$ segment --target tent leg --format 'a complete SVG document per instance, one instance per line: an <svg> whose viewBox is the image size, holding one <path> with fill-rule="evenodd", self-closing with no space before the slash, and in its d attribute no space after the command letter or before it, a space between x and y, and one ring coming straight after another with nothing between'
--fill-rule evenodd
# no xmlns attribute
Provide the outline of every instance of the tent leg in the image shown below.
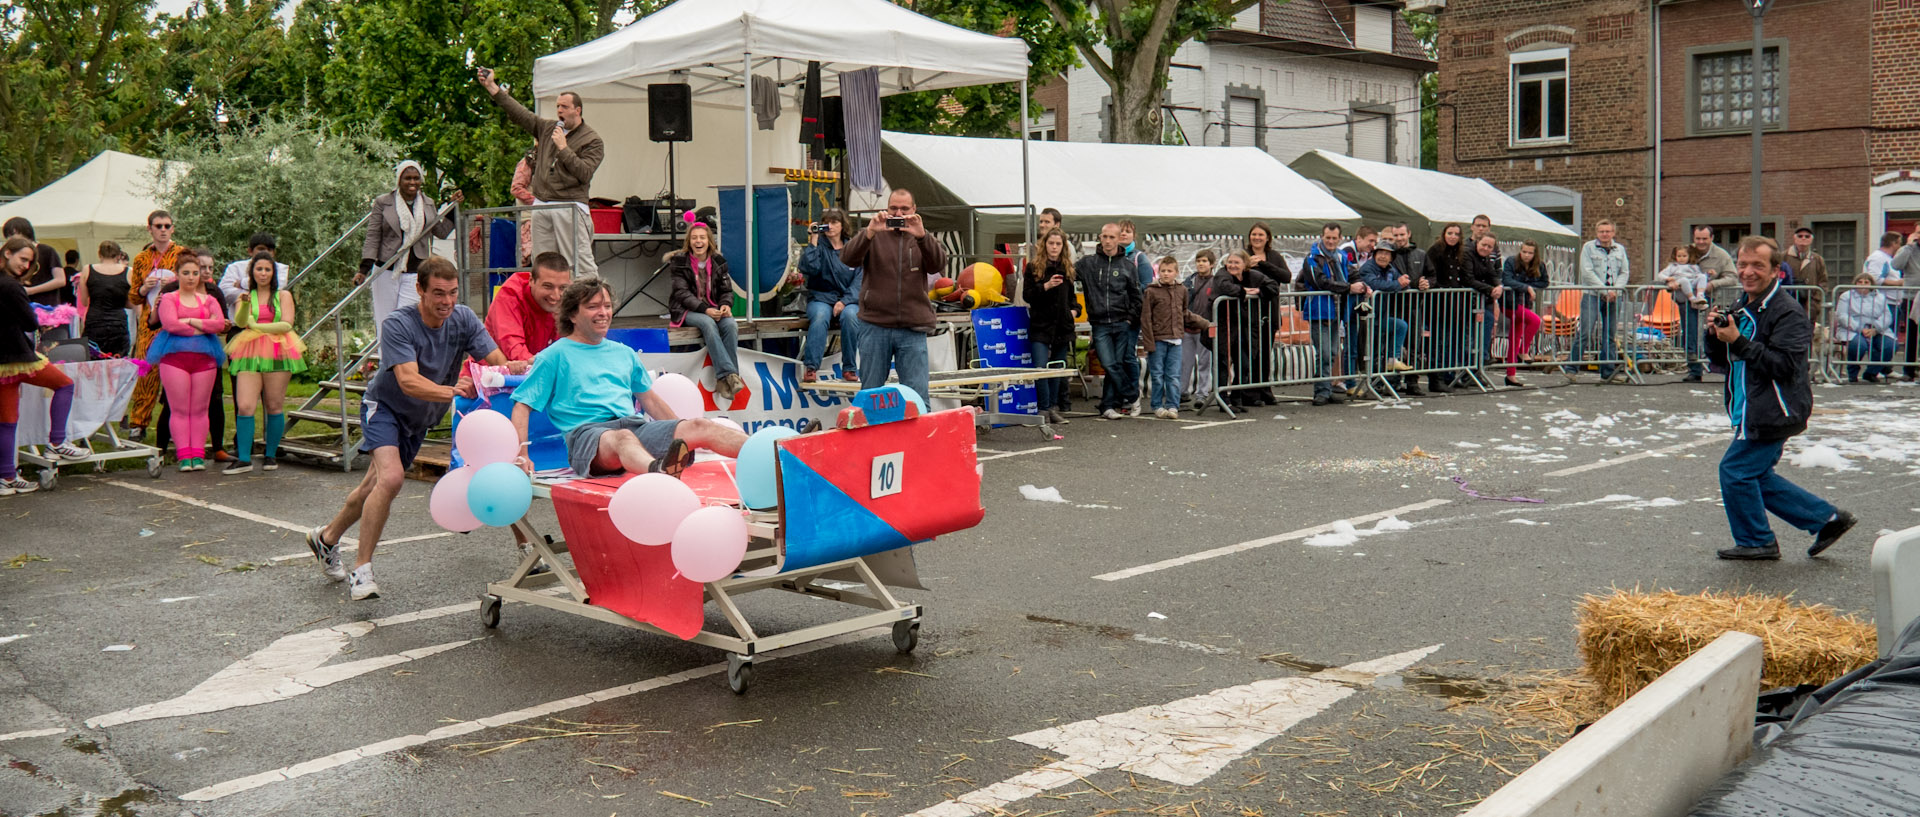
<svg viewBox="0 0 1920 817"><path fill-rule="evenodd" d="M752 323L758 315L758 290L755 247L755 212L757 203L753 183L753 134L755 122L752 100L752 59L750 50L743 49L743 71L742 75L744 140L745 144L743 168L743 198L745 209L745 259L743 259L748 296L747 302L748 324Z"/></svg>
<svg viewBox="0 0 1920 817"><path fill-rule="evenodd" d="M1035 239L1035 217L1031 194L1029 144L1029 110L1028 79L1023 77L1020 83L1020 104L1022 175L1023 203L1023 231L1027 245L1031 245Z"/></svg>

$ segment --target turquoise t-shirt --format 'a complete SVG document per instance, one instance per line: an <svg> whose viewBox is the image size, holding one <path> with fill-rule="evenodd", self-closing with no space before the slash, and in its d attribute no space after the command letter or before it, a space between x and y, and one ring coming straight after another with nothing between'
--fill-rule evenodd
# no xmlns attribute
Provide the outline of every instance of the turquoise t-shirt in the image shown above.
<svg viewBox="0 0 1920 817"><path fill-rule="evenodd" d="M635 397L651 388L651 377L633 349L611 339L591 346L568 338L560 338L535 356L525 379L513 392L512 399L544 413L563 434L588 423L602 422L636 414Z"/></svg>

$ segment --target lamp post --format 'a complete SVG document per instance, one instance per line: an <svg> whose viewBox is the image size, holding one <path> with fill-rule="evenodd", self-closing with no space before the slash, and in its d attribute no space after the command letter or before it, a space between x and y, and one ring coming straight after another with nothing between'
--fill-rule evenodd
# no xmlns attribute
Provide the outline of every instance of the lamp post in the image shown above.
<svg viewBox="0 0 1920 817"><path fill-rule="evenodd" d="M1762 173L1763 151L1762 142L1764 105L1762 87L1763 65L1763 17L1774 0L1743 0L1752 17L1752 46L1750 86L1751 108L1750 234L1757 236L1762 235Z"/></svg>

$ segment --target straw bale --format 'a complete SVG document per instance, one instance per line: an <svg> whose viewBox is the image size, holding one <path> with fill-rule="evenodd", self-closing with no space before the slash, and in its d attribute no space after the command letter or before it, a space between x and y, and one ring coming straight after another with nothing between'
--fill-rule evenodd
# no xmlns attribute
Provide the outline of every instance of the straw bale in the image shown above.
<svg viewBox="0 0 1920 817"><path fill-rule="evenodd" d="M1789 597L1713 592L1685 595L1670 591L1643 593L1637 590L1587 596L1578 606L1577 637L1586 675L1596 683L1607 708L1615 706L1727 631L1743 631L1764 640L1763 687L1824 684L1876 659L1876 634L1873 625L1824 605L1794 603Z"/></svg>

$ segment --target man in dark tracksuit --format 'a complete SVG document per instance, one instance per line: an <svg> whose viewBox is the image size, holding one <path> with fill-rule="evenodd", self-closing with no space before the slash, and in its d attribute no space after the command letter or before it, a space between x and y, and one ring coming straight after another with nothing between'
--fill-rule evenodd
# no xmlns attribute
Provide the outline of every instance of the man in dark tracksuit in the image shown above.
<svg viewBox="0 0 1920 817"><path fill-rule="evenodd" d="M1140 377L1137 350L1143 294L1136 263L1123 249L1118 224L1108 224L1101 227L1099 251L1076 261L1075 274L1086 302L1095 350L1106 371L1098 409L1104 419L1117 419L1125 414L1136 415L1140 391Z"/></svg>
<svg viewBox="0 0 1920 817"><path fill-rule="evenodd" d="M1767 519L1768 511L1816 537L1807 554L1814 557L1830 547L1856 523L1854 516L1774 473L1786 440L1806 430L1813 403L1808 358L1814 329L1797 300L1781 293L1776 273L1779 248L1770 238L1751 236L1742 240L1737 251L1736 277L1745 295L1729 309L1714 311L1704 335L1712 365L1726 368L1725 404L1735 435L1718 466L1723 500L1735 546L1717 551L1720 558L1739 560L1778 560L1779 548Z"/></svg>

